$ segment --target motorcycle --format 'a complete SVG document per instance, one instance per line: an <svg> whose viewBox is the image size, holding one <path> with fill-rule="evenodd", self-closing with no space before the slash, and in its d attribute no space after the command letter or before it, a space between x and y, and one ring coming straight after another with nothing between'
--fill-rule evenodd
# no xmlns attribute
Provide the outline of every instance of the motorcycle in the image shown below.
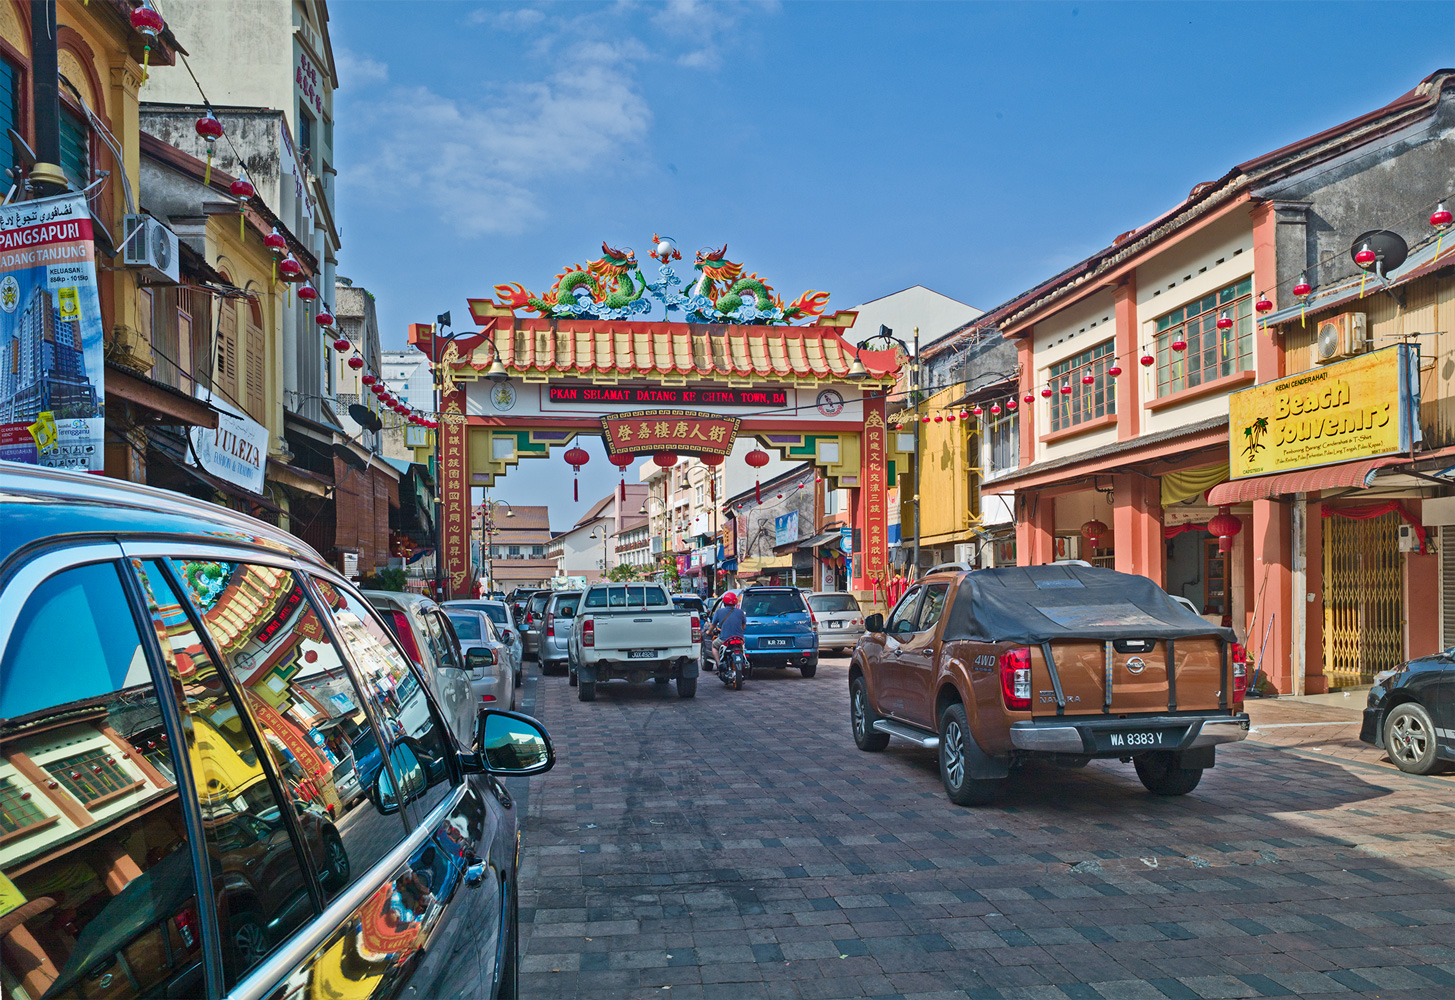
<svg viewBox="0 0 1455 1000"><path fill-rule="evenodd" d="M744 650L744 642L740 636L726 640L723 646L717 666L719 676L725 686L735 690L741 690L749 669L748 660Z"/></svg>

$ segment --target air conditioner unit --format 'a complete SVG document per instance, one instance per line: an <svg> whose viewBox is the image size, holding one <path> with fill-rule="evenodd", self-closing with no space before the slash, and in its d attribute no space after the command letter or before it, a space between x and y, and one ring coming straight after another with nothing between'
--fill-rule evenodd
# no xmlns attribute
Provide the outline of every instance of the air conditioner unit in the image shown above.
<svg viewBox="0 0 1455 1000"><path fill-rule="evenodd" d="M141 271L145 279L154 282L179 283L179 243L177 235L165 225L151 216L138 214L124 216L123 265Z"/></svg>
<svg viewBox="0 0 1455 1000"><path fill-rule="evenodd" d="M970 565L975 565L977 561L976 557L977 553L978 547L974 542L969 543L955 543L953 553L955 562Z"/></svg>
<svg viewBox="0 0 1455 1000"><path fill-rule="evenodd" d="M1315 343L1315 361L1319 364L1326 364L1364 353L1368 346L1365 314L1352 312L1338 315L1320 322Z"/></svg>

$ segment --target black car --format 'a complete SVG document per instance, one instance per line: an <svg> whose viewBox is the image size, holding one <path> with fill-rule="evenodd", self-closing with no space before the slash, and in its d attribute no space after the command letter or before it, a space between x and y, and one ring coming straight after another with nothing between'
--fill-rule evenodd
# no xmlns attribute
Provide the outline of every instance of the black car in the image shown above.
<svg viewBox="0 0 1455 1000"><path fill-rule="evenodd" d="M7 924L26 931L27 948L0 952L5 996L355 997L517 996L517 821L515 805L496 776L538 774L554 764L549 738L534 720L512 713L482 710L462 740L450 725L449 692L433 684L362 594L299 539L273 526L195 499L115 480L0 462L0 793L6 835L0 873L10 901Z"/></svg>
<svg viewBox="0 0 1455 1000"><path fill-rule="evenodd" d="M1451 704L1449 692L1455 679L1455 646L1440 653L1408 661L1395 670L1377 674L1364 711L1360 740L1386 750L1391 760L1404 772L1427 775L1442 762L1455 761L1455 705Z"/></svg>

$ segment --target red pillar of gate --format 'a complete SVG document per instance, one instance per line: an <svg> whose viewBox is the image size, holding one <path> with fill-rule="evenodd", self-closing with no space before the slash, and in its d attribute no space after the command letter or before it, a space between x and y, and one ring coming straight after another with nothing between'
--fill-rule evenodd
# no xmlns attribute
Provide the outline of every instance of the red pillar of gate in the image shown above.
<svg viewBox="0 0 1455 1000"><path fill-rule="evenodd" d="M443 397L440 419L440 467L437 472L440 500L441 543L443 551L436 556L443 559L445 593L443 599L470 596L471 557L468 452L468 426L465 415L465 394L462 388Z"/></svg>
<svg viewBox="0 0 1455 1000"><path fill-rule="evenodd" d="M855 580L855 589L873 593L875 605L884 602L888 579L887 526L887 434L884 399L880 397L863 401L865 419L861 441L861 457L859 502L853 515L863 549L859 562L861 575Z"/></svg>

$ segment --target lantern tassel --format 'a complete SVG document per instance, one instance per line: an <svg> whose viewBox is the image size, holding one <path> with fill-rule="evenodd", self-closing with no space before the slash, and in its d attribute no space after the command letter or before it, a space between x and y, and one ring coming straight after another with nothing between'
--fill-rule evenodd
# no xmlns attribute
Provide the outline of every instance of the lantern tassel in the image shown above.
<svg viewBox="0 0 1455 1000"><path fill-rule="evenodd" d="M213 152L211 144L209 142L206 163L204 174L204 187L210 186L210 178L213 160Z"/></svg>
<svg viewBox="0 0 1455 1000"><path fill-rule="evenodd" d="M146 84L149 74L149 63L150 45L144 45L143 72L143 76L141 82L142 86Z"/></svg>
<svg viewBox="0 0 1455 1000"><path fill-rule="evenodd" d="M760 481L755 481L755 502L762 503L761 494Z"/></svg>
<svg viewBox="0 0 1455 1000"><path fill-rule="evenodd" d="M240 241L245 241L245 220L246 222L245 212L240 212L239 219L239 237Z"/></svg>
<svg viewBox="0 0 1455 1000"><path fill-rule="evenodd" d="M579 502L579 477L573 483L573 499L575 502Z"/></svg>
<svg viewBox="0 0 1455 1000"><path fill-rule="evenodd" d="M1436 259L1440 256L1442 244L1443 244L1443 228L1439 234L1437 240Z"/></svg>
<svg viewBox="0 0 1455 1000"><path fill-rule="evenodd" d="M1358 297L1362 298L1364 295L1368 276L1366 271L1361 277L1361 282L1359 290Z"/></svg>

